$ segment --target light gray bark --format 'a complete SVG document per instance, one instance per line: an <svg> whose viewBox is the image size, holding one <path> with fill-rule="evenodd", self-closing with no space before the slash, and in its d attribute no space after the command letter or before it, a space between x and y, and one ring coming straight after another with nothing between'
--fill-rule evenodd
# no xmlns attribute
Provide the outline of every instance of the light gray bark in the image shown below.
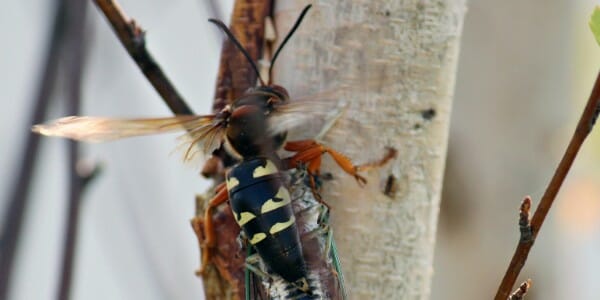
<svg viewBox="0 0 600 300"><path fill-rule="evenodd" d="M277 63L274 81L289 89L292 98L311 94L331 96L330 91L337 90L334 101L345 103L345 113L324 138L325 144L349 156L357 164L383 157L385 147L390 146L398 150L398 157L383 168L365 173L369 182L366 187L359 187L351 176L345 175L330 159L325 159L322 172L332 172L334 179L324 185L323 198L332 208L332 219L349 293L352 299L428 299L430 292L435 234L446 151L451 103L455 78L460 36L465 9L465 0L429 1L352 1L317 1ZM292 24L306 1L277 1L275 20L280 39ZM396 191L391 197L382 194L389 175L396 179Z"/></svg>

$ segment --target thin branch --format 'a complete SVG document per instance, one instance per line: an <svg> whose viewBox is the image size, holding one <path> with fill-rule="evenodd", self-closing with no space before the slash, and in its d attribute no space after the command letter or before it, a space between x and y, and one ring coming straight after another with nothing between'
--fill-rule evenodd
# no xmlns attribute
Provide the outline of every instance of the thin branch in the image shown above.
<svg viewBox="0 0 600 300"><path fill-rule="evenodd" d="M29 130L22 130L28 133L24 150L16 174L15 179L3 220L2 231L0 238L0 299L7 299L14 262L22 225L25 215L32 176L37 160L38 148L41 136L33 133ZM55 85L58 62L66 24L65 12L67 0L57 0L55 4L56 9L44 65L39 82L33 105L33 111L26 127L29 128L33 125L44 121L49 101Z"/></svg>
<svg viewBox="0 0 600 300"><path fill-rule="evenodd" d="M72 278L76 253L76 245L82 192L89 180L83 177L77 170L77 166L79 159L79 143L75 141L68 141L69 196L67 215L67 222L65 223L63 251L62 254L62 266L57 299L65 300L70 299ZM85 64L86 48L85 41L87 9L87 1L78 0L74 0L69 3L68 11L71 21L68 25L66 37L66 45L65 52L69 54L63 57L67 71L66 70L68 97L67 109L69 115L78 115L80 110L81 90L81 85L83 70ZM96 174L93 172L86 175Z"/></svg>
<svg viewBox="0 0 600 300"><path fill-rule="evenodd" d="M535 239L562 184L582 144L591 131L600 112L600 73L599 73L588 101L569 144L536 210L532 218L530 223L532 238L528 240L520 240L495 297L496 300L505 300L509 295L534 243Z"/></svg>
<svg viewBox="0 0 600 300"><path fill-rule="evenodd" d="M108 0L94 0L99 9L103 12L108 21L111 25L122 44L155 89L159 93L170 109L175 114L193 114L192 111L148 51L145 46L145 33L141 27L132 19L126 15L116 1Z"/></svg>

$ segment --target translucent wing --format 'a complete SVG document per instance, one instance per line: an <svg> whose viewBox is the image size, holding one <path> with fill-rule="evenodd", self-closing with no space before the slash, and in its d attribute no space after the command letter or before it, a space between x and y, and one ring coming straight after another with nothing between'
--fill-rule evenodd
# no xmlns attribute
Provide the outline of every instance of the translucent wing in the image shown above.
<svg viewBox="0 0 600 300"><path fill-rule="evenodd" d="M275 134L291 130L303 125L313 123L315 119L328 119L338 114L343 110L344 104L339 101L339 93L335 91L329 91L313 95L309 97L301 98L297 98L292 101L280 104L275 106L273 111L269 116L269 129L272 134Z"/></svg>
<svg viewBox="0 0 600 300"><path fill-rule="evenodd" d="M186 116L188 115L165 118L133 119L118 119L98 117L76 116L64 117L47 124L33 126L32 131L47 136L52 136L63 137L86 142L102 142L137 136L170 132L185 129L191 130L213 124L214 116Z"/></svg>
<svg viewBox="0 0 600 300"><path fill-rule="evenodd" d="M176 150L183 153L183 161L188 162L199 161L204 160L205 156L210 154L220 147L224 139L225 129L222 123L218 122L213 124L199 127L188 131L188 133L183 135L178 138L180 142Z"/></svg>
<svg viewBox="0 0 600 300"><path fill-rule="evenodd" d="M38 125L33 126L32 131L44 135L62 137L88 142L102 142L137 136L187 130L186 134L182 136L186 147L185 160L189 160L193 156L195 145L199 145L199 149L208 154L220 146L224 135L224 119L213 115L200 116L188 115L182 115L173 117L140 119L118 119L98 117L74 116L62 118L48 124Z"/></svg>

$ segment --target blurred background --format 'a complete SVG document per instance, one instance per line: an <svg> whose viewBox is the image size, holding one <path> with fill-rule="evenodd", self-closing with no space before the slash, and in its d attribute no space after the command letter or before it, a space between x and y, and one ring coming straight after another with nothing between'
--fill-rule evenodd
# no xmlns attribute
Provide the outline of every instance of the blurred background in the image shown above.
<svg viewBox="0 0 600 300"><path fill-rule="evenodd" d="M469 2L462 40L434 268L432 299L492 299L518 240L518 207L524 195L531 195L536 206L564 150L590 92L600 65L600 51L586 24L596 1L504 1L478 0ZM199 264L198 246L188 221L194 214L194 194L204 192L210 183L200 178L197 169L181 165L179 155L171 155L176 135L162 135L81 147L81 157L101 166L102 171L83 192L72 288L72 299L202 299L202 287L194 272ZM585 143L523 269L521 281L532 277L534 285L527 299L600 299L600 250L600 130L596 129ZM0 33L4 41L0 58L3 109L0 121L0 215L4 217L17 180L51 32L58 1L31 0L7 2L0 11ZM156 1L122 0L123 9L147 30L147 47L195 112L202 113L210 111L222 36L205 20L211 16L228 20L233 1L219 1L219 13L213 14L203 0ZM41 139L40 156L32 177L9 299L49 299L56 298L67 205L67 143L59 139ZM124 50L101 14L89 1L87 11L82 88L82 114L129 117L168 117L171 113ZM66 115L68 82L56 81L46 120ZM59 68L59 78L64 78L65 68Z"/></svg>

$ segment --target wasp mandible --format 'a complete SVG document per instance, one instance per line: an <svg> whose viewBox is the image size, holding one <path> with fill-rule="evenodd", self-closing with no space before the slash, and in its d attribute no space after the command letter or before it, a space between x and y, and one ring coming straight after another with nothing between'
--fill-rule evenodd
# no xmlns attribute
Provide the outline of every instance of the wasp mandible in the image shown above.
<svg viewBox="0 0 600 300"><path fill-rule="evenodd" d="M365 184L366 180L358 174L360 167L356 166L344 155L313 140L285 142L288 130L318 115L326 115L326 107L322 101L301 101L291 102L286 88L271 83L272 69L278 55L298 27L311 6L309 4L302 12L291 29L273 55L270 68L268 85L263 81L256 65L242 46L222 22L214 19L208 20L222 29L248 60L259 78L260 85L250 90L217 113L209 115L179 115L174 117L143 119L119 119L78 116L65 117L45 125L35 125L32 130L43 135L64 137L82 141L99 142L150 134L186 130L185 154L184 159L189 160L199 152L209 155L223 145L228 152L240 161L226 173L226 182L217 187L215 196L210 200L205 213L205 243L202 250L202 271L206 267L216 240L211 215L214 208L229 200L234 217L253 246L269 268L302 291L309 292L306 267L290 198L281 170L291 169L301 165L306 166L314 187L314 176L318 175L323 153L328 153L345 172L355 177L360 184ZM282 146L286 150L296 154L282 160L276 153Z"/></svg>

